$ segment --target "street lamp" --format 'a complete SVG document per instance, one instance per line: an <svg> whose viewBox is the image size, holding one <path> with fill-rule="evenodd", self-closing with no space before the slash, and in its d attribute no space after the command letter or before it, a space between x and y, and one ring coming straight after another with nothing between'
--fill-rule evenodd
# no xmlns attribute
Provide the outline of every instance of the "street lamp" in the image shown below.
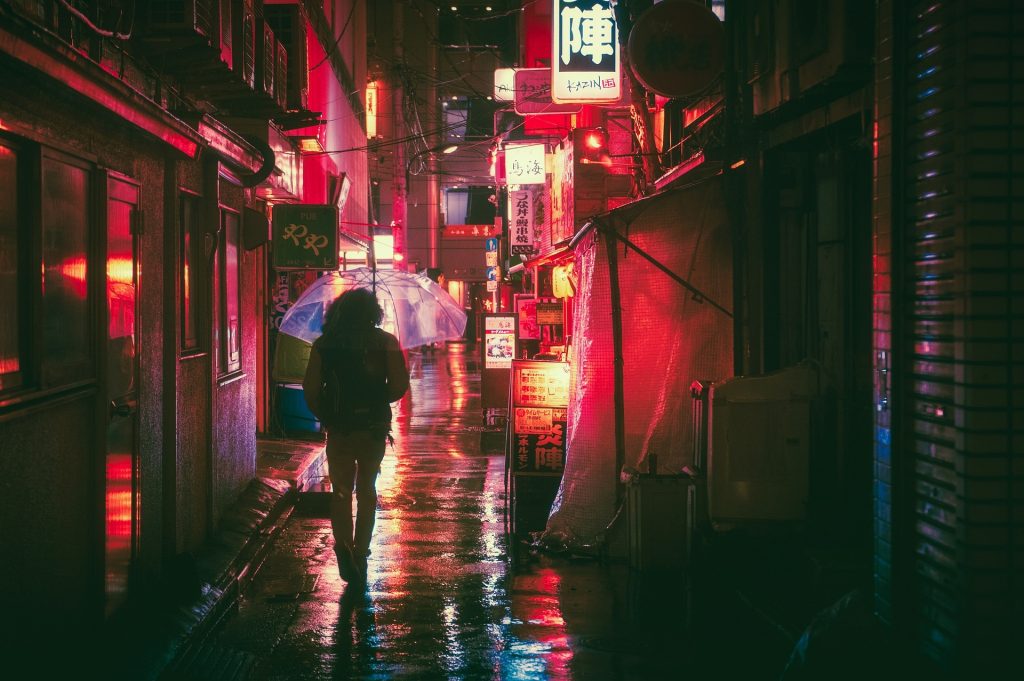
<svg viewBox="0 0 1024 681"><path fill-rule="evenodd" d="M413 163L422 157L431 154L439 152L446 155L453 153L459 148L458 145L450 144L442 144L434 147L422 150L411 157L406 164L406 173L407 177L411 174L420 174L421 170L415 173L412 172Z"/></svg>

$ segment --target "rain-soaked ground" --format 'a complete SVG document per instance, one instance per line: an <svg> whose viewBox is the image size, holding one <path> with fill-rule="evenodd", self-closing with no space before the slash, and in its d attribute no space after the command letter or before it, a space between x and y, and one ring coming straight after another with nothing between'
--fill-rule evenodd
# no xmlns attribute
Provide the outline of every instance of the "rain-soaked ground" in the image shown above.
<svg viewBox="0 0 1024 681"><path fill-rule="evenodd" d="M191 678L306 679L618 679L776 678L782 664L774 647L705 591L690 592L701 616L688 607L684 579L673 575L643 583L623 565L535 554L521 548L512 562L505 523L504 466L500 433L485 433L480 404L478 359L473 346L454 344L432 353L409 353L412 390L396 411L396 446L387 452L378 486L380 500L366 587L350 588L339 578L323 496L305 496L237 606L212 633L189 667L178 671Z"/></svg>

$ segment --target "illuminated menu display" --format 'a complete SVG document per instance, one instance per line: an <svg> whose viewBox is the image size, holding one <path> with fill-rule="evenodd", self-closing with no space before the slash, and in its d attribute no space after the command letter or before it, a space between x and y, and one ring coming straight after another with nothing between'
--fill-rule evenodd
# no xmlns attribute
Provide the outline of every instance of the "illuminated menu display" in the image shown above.
<svg viewBox="0 0 1024 681"><path fill-rule="evenodd" d="M564 468L565 452L566 419L569 393L569 363L528 360L513 360L512 365L512 402L510 410L512 437L511 441L514 472L544 475L561 475Z"/></svg>

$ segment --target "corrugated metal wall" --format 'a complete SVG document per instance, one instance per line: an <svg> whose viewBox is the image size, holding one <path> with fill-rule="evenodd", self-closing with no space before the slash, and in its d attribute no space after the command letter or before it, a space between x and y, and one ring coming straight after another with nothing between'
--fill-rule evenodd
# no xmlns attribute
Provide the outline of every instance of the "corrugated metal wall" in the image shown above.
<svg viewBox="0 0 1024 681"><path fill-rule="evenodd" d="M1024 95L1024 4L1010 0L913 2L897 24L903 28L894 45L905 68L896 79L903 101L903 135L895 183L903 185L895 227L900 259L897 366L892 386L900 436L892 460L898 461L894 511L898 515L894 550L906 568L897 584L907 586L896 614L927 655L945 666L985 665L1005 657L1019 623L1012 620L1021 603L1024 562L1024 398L1024 264L1024 231L1013 225L1024 217L1024 139L1020 105ZM878 580L880 613L887 617L888 582L881 560ZM878 473L878 502L888 499L887 479ZM879 454L885 452L885 419L879 417ZM887 528L882 524L876 541L883 558ZM882 523L884 503L875 503ZM876 355L884 349L876 333Z"/></svg>

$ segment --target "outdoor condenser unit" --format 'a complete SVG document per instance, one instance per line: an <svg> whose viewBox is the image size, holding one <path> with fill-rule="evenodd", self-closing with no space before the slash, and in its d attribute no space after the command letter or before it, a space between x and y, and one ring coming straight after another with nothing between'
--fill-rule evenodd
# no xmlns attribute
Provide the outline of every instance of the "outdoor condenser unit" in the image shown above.
<svg viewBox="0 0 1024 681"><path fill-rule="evenodd" d="M712 527L719 529L764 522L801 521L805 519L809 482L809 458L813 440L813 406L820 393L820 376L816 365L805 363L767 375L733 378L711 385L707 392L706 405L695 393L695 410L706 408L706 462L707 512ZM696 433L698 444L702 438Z"/></svg>

